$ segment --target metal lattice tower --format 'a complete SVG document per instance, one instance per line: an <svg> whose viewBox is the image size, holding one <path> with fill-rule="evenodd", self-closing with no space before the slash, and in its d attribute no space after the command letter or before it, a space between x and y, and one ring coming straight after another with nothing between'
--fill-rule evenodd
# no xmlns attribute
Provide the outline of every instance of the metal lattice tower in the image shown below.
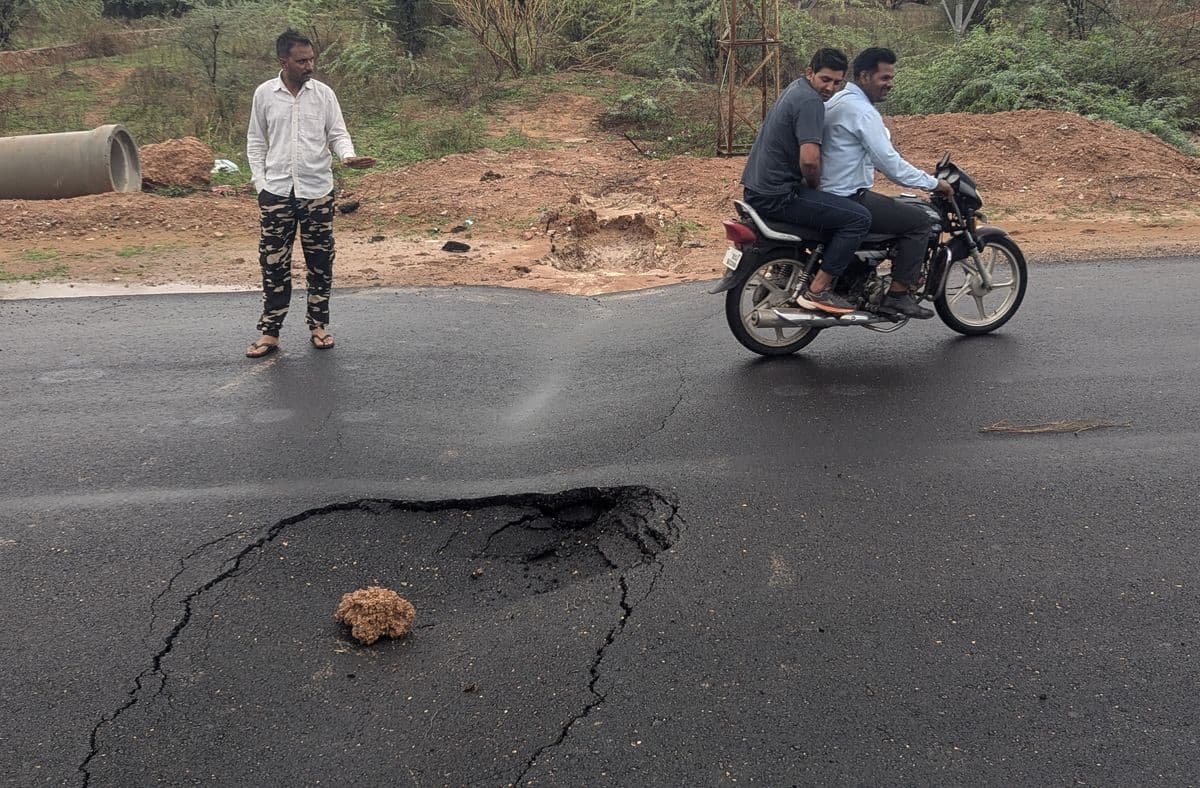
<svg viewBox="0 0 1200 788"><path fill-rule="evenodd" d="M718 96L718 129L717 154L730 155L748 152L766 113L780 93L779 0L721 0L721 36L718 42L722 67Z"/></svg>

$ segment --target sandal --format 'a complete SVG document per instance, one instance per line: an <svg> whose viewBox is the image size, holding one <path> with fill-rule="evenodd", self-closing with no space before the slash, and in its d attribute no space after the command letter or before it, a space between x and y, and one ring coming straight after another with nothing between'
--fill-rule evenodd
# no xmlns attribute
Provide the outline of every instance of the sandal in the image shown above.
<svg viewBox="0 0 1200 788"><path fill-rule="evenodd" d="M246 357L255 359L265 357L278 350L279 345L278 342L266 342L261 340L251 345L245 352Z"/></svg>
<svg viewBox="0 0 1200 788"><path fill-rule="evenodd" d="M310 341L313 346L318 349L328 349L333 347L335 343L333 336L325 332L322 336L312 332L310 335Z"/></svg>

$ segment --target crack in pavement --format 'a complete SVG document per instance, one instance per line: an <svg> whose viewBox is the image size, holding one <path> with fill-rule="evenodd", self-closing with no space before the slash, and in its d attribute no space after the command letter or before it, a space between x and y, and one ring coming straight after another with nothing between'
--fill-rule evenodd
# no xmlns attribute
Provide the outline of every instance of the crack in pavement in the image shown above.
<svg viewBox="0 0 1200 788"><path fill-rule="evenodd" d="M176 640L191 620L194 600L224 580L236 574L244 558L251 552L270 542L285 528L311 517L357 508L364 502L360 500L350 503L333 504L309 510L282 520L270 527L265 535L249 545L235 556L225 561L227 568L197 589L188 594L183 600L184 612L173 628L163 639L163 647L151 658L151 665L135 677L133 688L128 691L128 699L112 713L101 718L92 729L89 736L89 752L77 769L82 777L82 786L89 786L91 778L89 765L99 754L98 737L101 729L115 720L138 702L145 687L144 682L155 677L159 677L159 686L151 699L162 694L166 682L161 667L163 661L173 648Z"/></svg>
<svg viewBox="0 0 1200 788"><path fill-rule="evenodd" d="M657 427L640 437L630 448L631 452L639 448L651 438L666 429L667 425L674 416L684 400L684 388L686 384L686 378L682 365L677 365L676 370L679 380L674 393L676 399Z"/></svg>
<svg viewBox="0 0 1200 788"><path fill-rule="evenodd" d="M550 516L548 512L540 511L525 515L518 519L504 524L490 533L483 548L472 559L476 559L487 552L493 539L511 527L531 522L546 516ZM443 553L457 538L465 533L462 529L455 528L443 544L436 550L437 554Z"/></svg>
<svg viewBox="0 0 1200 788"><path fill-rule="evenodd" d="M239 529L204 543L178 561L178 568L168 581L166 586L150 603L150 620L147 626L147 634L153 634L154 628L157 622L157 605L163 598L173 590L174 584L186 570L188 561L192 559L209 548L239 535L247 533L245 529Z"/></svg>
<svg viewBox="0 0 1200 788"><path fill-rule="evenodd" d="M620 604L621 616L607 634L604 643L597 649L595 657L589 668L590 681L587 688L593 697L580 712L566 721L555 740L538 748L527 761L514 780L509 784L509 788L520 786L527 773L536 766L539 758L546 752L561 745L577 723L586 718L608 698L596 689L601 677L600 668L608 650L624 630L634 611L634 605L629 603L630 591L626 575L623 571L618 579L621 590ZM665 568L663 561L659 557L662 551L654 551L646 545L640 532L635 532L639 549L645 555L653 557L654 570L647 590L636 603L643 603L652 595L655 587ZM684 525L678 514L678 504L659 495L659 500L668 505L671 510L668 521ZM652 537L664 550L671 545L658 531L650 530ZM612 569L621 569L621 565L614 563L598 544L596 549Z"/></svg>
<svg viewBox="0 0 1200 788"><path fill-rule="evenodd" d="M450 509L478 509L491 507L530 508L536 510L494 530L488 537L487 546L499 534L515 525L532 522L542 517L556 518L581 502L591 505L592 500L614 502L613 489L581 488L557 494L537 494L499 495L482 498L426 501L408 501L379 498L364 498L315 507L280 520L267 528L264 534L221 563L217 574L186 595L182 601L183 611L146 667L134 678L126 700L112 712L101 717L89 732L87 755L77 767L84 788L91 784L93 760L101 756L99 740L102 730L144 699L151 702L164 694L171 705L163 663L193 618L195 604L200 597L239 573L246 558L270 543L287 528L313 518L339 512L364 511L377 516L388 510L402 510L415 513L432 513ZM619 577L621 617L608 633L590 669L589 691L595 698L581 713L568 722L555 742L538 749L522 771L521 777L531 768L542 753L565 740L573 723L586 716L605 699L596 689L600 676L599 667L608 648L621 633L633 611L626 574ZM639 531L623 521L622 535L634 542L642 555L653 557L657 570L643 599L649 596L662 570L662 562L657 558L672 542L654 528L647 529L660 550L654 550ZM179 562L179 568L151 604L152 621L156 620L156 606L187 569L187 561L214 545L249 531L240 529L198 546ZM664 520L672 529L678 524L678 504L650 488L631 487L620 490L622 495L635 494L666 505L671 512ZM648 524L655 508L652 503L650 512L633 515L644 525ZM597 550L611 569L622 569L597 545ZM616 507L615 502L611 509L597 512L591 524ZM157 686L148 698L146 693L156 680Z"/></svg>

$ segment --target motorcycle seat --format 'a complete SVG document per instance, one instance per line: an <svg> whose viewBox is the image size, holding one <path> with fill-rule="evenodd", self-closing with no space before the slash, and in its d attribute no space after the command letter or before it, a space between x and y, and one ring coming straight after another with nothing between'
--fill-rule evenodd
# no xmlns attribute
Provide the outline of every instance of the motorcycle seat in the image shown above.
<svg viewBox="0 0 1200 788"><path fill-rule="evenodd" d="M829 233L815 228L775 221L769 224L746 202L735 199L735 206L742 218L750 220L762 237L785 243L800 244L806 241L828 242L831 237ZM860 243L864 245L880 243L893 240L895 236L884 234L868 234Z"/></svg>

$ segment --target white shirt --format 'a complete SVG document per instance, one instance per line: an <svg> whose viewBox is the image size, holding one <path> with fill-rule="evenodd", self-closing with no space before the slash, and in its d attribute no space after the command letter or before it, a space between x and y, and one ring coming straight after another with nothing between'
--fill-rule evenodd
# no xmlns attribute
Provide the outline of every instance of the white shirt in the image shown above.
<svg viewBox="0 0 1200 788"><path fill-rule="evenodd" d="M330 87L314 79L305 82L296 96L291 95L280 76L259 85L254 94L247 136L247 155L255 188L283 197L293 192L298 199L313 199L325 196L333 190L330 149L343 160L356 155L346 127L338 100Z"/></svg>
<svg viewBox="0 0 1200 788"><path fill-rule="evenodd" d="M821 152L821 190L840 196L848 196L873 186L876 167L888 178L899 185L931 191L937 186L937 179L905 161L895 149L879 112L859 86L851 83L825 103L825 121Z"/></svg>

